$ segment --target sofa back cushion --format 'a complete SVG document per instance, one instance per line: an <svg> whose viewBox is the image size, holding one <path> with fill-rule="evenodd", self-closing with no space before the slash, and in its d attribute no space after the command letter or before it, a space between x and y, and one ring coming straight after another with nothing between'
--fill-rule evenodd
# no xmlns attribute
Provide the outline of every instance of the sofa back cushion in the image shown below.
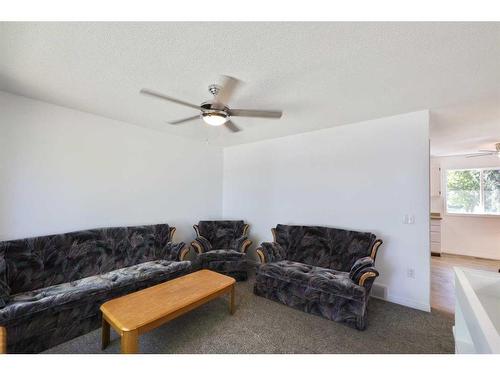
<svg viewBox="0 0 500 375"><path fill-rule="evenodd" d="M4 251L0 246L0 309L4 307L7 304L10 297L10 287L8 286L7 279L7 272L6 263L4 255Z"/></svg>
<svg viewBox="0 0 500 375"><path fill-rule="evenodd" d="M224 221L200 221L198 224L198 231L200 235L208 239L213 249L230 249L234 240L242 236L244 232L245 226L244 221Z"/></svg>
<svg viewBox="0 0 500 375"><path fill-rule="evenodd" d="M285 249L287 260L298 262L320 267L328 268L340 271L349 272L352 266L357 259L370 255L371 248L376 238L372 233L352 231L340 229L315 226L306 226L286 225L278 224L275 230L275 241Z"/></svg>
<svg viewBox="0 0 500 375"><path fill-rule="evenodd" d="M3 249L7 270L7 282L11 290L11 294L19 293L77 280L86 277L105 273L117 269L161 258L161 249L170 241L170 227L166 224L145 226L106 228L95 229L2 242L0 244L0 254Z"/></svg>

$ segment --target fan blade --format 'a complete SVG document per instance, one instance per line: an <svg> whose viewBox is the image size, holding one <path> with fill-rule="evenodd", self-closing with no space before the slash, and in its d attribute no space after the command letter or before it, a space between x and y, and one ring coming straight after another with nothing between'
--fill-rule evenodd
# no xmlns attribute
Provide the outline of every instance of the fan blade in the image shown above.
<svg viewBox="0 0 500 375"><path fill-rule="evenodd" d="M281 118L283 113L282 111L274 111L258 110L236 109L230 109L230 112L229 110L231 116L246 117L272 118Z"/></svg>
<svg viewBox="0 0 500 375"><path fill-rule="evenodd" d="M177 125L186 122L198 119L200 118L200 115L195 115L197 116L194 116L182 119L169 122L167 122L171 125Z"/></svg>
<svg viewBox="0 0 500 375"><path fill-rule="evenodd" d="M242 130L234 124L231 120L229 120L224 124L227 128L233 132L238 132Z"/></svg>
<svg viewBox="0 0 500 375"><path fill-rule="evenodd" d="M236 89L241 83L241 81L233 77L227 76L222 76L223 82L219 91L217 95L214 100L217 104L218 103L225 105L227 104L233 95Z"/></svg>
<svg viewBox="0 0 500 375"><path fill-rule="evenodd" d="M478 150L479 152L486 153L494 153L498 151L494 150L489 150L482 149Z"/></svg>
<svg viewBox="0 0 500 375"><path fill-rule="evenodd" d="M487 156L495 154L493 153L478 153L476 154L471 154L464 156L467 158L478 157L483 156Z"/></svg>
<svg viewBox="0 0 500 375"><path fill-rule="evenodd" d="M169 101L182 105L199 110L201 110L201 107L181 100L170 97L158 92L152 91L154 90L145 89L141 89L140 92L142 94L151 96Z"/></svg>

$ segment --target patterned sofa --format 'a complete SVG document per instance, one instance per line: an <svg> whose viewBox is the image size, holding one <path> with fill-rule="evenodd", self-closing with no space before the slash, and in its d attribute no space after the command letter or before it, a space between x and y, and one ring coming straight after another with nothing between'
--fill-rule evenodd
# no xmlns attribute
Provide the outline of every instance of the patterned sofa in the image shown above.
<svg viewBox="0 0 500 375"><path fill-rule="evenodd" d="M361 330L366 329L366 314L367 304L372 284L379 273L374 267L377 251L382 242L372 234L324 227L283 225L279 224L272 230L274 242L263 242L257 251L261 264L257 270L254 290L255 294L280 302L292 307L336 321L344 322Z"/></svg>
<svg viewBox="0 0 500 375"><path fill-rule="evenodd" d="M179 276L191 272L191 261L177 261L188 250L184 243L175 244L171 242L175 228L165 224L158 225L96 229L10 241L0 243L0 327L0 333L7 331L7 352L12 353L37 353L100 327L100 305L108 300Z"/></svg>
<svg viewBox="0 0 500 375"><path fill-rule="evenodd" d="M247 279L247 251L252 242L247 237L249 226L242 221L201 221L193 227L196 233L197 237L191 244L192 248L197 252L197 268L208 269L233 277L240 282Z"/></svg>

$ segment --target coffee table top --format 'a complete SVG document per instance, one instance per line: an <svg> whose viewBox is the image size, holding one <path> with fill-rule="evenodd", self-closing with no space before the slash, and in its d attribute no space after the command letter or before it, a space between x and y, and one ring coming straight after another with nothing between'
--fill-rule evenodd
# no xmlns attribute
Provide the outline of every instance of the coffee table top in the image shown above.
<svg viewBox="0 0 500 375"><path fill-rule="evenodd" d="M139 329L145 331L174 318L211 299L218 294L223 294L227 289L235 284L235 279L209 270L201 270L112 300L104 303L100 308L109 323L120 331L130 331Z"/></svg>

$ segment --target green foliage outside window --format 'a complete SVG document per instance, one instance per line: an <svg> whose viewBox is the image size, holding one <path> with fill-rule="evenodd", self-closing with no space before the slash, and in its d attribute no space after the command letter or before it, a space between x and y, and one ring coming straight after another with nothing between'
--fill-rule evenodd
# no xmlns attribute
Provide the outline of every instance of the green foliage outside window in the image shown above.
<svg viewBox="0 0 500 375"><path fill-rule="evenodd" d="M471 169L469 170L451 170L447 171L447 211L450 213L500 214L500 169Z"/></svg>
<svg viewBox="0 0 500 375"><path fill-rule="evenodd" d="M500 214L500 169L496 170L483 170L484 192L484 209L485 213L493 213Z"/></svg>

